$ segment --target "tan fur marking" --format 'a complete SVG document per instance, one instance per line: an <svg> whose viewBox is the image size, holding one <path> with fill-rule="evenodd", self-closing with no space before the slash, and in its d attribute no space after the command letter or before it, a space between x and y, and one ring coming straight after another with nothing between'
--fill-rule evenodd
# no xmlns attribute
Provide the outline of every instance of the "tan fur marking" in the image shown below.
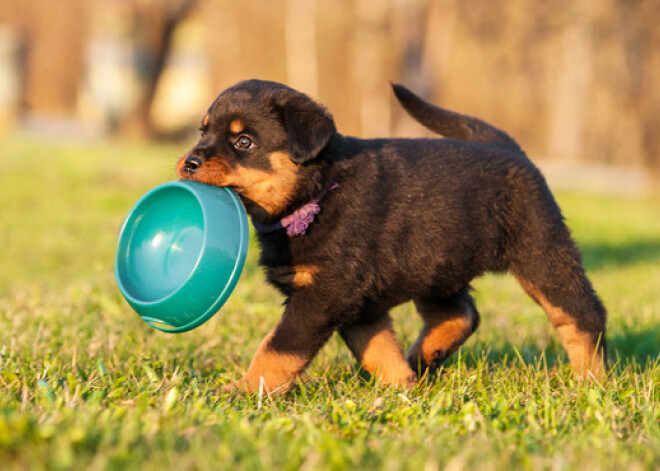
<svg viewBox="0 0 660 471"><path fill-rule="evenodd" d="M600 349L596 348L595 339L587 332L581 331L578 327L575 318L567 313L562 309L552 304L543 293L530 282L518 277L520 284L527 293L541 305L552 324L557 331L561 342L568 354L570 362L577 374L584 375L590 372L597 378L602 377L604 365Z"/></svg>
<svg viewBox="0 0 660 471"><path fill-rule="evenodd" d="M217 158L208 160L191 176L182 171L186 156L181 157L177 165L177 172L180 177L216 186L227 186L234 187L239 194L255 203L262 208L269 214L275 215L284 210L291 200L295 191L298 179L298 168L285 151L278 151L268 155L272 170L264 170L248 167L238 164L232 166L225 160Z"/></svg>
<svg viewBox="0 0 660 471"><path fill-rule="evenodd" d="M407 356L413 364L419 360L423 361L422 367L432 366L438 351L446 356L450 356L465 342L472 332L473 326L473 314L469 312L439 312L425 311L423 305L417 304L418 310L424 321L424 326L416 342L410 349Z"/></svg>
<svg viewBox="0 0 660 471"><path fill-rule="evenodd" d="M256 392L259 390L260 378L264 377L264 387L267 392L281 392L285 391L290 387L291 383L307 364L309 359L292 354L280 353L275 351L270 348L269 344L274 334L274 328L262 341L249 367L246 375L238 383L239 388L252 392Z"/></svg>
<svg viewBox="0 0 660 471"><path fill-rule="evenodd" d="M229 126L230 131L234 134L238 134L244 131L245 127L243 122L239 119L236 119L230 123L230 128Z"/></svg>
<svg viewBox="0 0 660 471"><path fill-rule="evenodd" d="M298 178L298 167L291 160L288 154L283 151L269 153L268 157L273 171L266 171L237 165L227 179L229 186L234 186L240 194L258 205L270 214L277 214L284 210L291 200L296 189Z"/></svg>
<svg viewBox="0 0 660 471"><path fill-rule="evenodd" d="M382 384L389 384L407 386L412 386L416 378L415 374L408 365L403 356L402 350L392 327L391 318L387 317L377 323L345 327L342 331L342 335L347 344L364 369L369 373L376 376Z"/></svg>
<svg viewBox="0 0 660 471"><path fill-rule="evenodd" d="M208 125L210 118L209 114L206 114L203 119L202 122L203 127L209 126Z"/></svg>
<svg viewBox="0 0 660 471"><path fill-rule="evenodd" d="M231 170L228 163L224 160L210 160L206 162L191 176L182 170L185 163L186 156L182 156L179 160L176 167L177 174L182 178L191 180L215 186L229 186L228 177L231 173Z"/></svg>
<svg viewBox="0 0 660 471"><path fill-rule="evenodd" d="M435 352L440 351L444 352L448 356L454 353L466 340L470 332L471 324L471 320L465 317L457 317L443 321L437 325L425 325L426 331L421 344L421 350L422 356L427 365L431 364L434 358Z"/></svg>
<svg viewBox="0 0 660 471"><path fill-rule="evenodd" d="M318 267L314 266L302 265L294 267L295 273L292 281L294 285L300 288L303 288L312 286L314 282L314 278L320 271Z"/></svg>
<svg viewBox="0 0 660 471"><path fill-rule="evenodd" d="M307 265L299 265L294 267L288 266L280 266L267 269L267 276L269 280L282 284L290 284L300 288L306 288L312 286L314 282L314 277L321 271L317 266Z"/></svg>

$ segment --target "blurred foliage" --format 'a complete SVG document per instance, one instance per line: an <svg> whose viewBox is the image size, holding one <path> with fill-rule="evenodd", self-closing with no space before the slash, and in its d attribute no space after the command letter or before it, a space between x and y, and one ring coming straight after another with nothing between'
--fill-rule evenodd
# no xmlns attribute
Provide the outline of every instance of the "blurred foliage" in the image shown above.
<svg viewBox="0 0 660 471"><path fill-rule="evenodd" d="M20 115L72 115L101 122L113 129L133 135L179 136L192 128L217 93L240 79L255 77L285 82L319 99L333 111L342 132L359 136L418 135L425 133L394 104L387 81L401 81L437 104L485 119L509 131L532 155L660 168L660 32L660 3L656 0L386 0L264 0L245 2L222 0L58 0L4 0L0 6L0 24L13 25L16 67L23 78L16 112ZM112 60L129 69L137 85L107 72ZM105 103L110 95L122 106Z"/></svg>

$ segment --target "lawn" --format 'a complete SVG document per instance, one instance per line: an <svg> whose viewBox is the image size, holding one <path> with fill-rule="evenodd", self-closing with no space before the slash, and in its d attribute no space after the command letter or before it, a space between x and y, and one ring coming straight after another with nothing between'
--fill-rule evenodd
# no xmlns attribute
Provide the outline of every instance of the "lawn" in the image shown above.
<svg viewBox="0 0 660 471"><path fill-rule="evenodd" d="M339 338L332 338L292 393L276 398L221 394L220 388L244 372L260 340L280 318L282 297L264 283L253 242L239 286L219 315L198 329L177 336L158 332L145 325L121 297L114 282L112 263L118 229L129 208L147 189L174 177L172 166L184 148L152 145L35 142L7 137L0 139L0 469L352 469L424 470L497 469L660 469L660 329L660 199L607 197L581 193L558 193L558 199L580 245L590 277L609 310L610 377L601 384L576 381L566 364L566 357L541 309L527 298L511 277L489 275L475 282L477 303L483 317L480 329L439 373L411 391L382 388L359 370ZM421 324L409 304L394 311L396 327L404 346L410 346Z"/></svg>

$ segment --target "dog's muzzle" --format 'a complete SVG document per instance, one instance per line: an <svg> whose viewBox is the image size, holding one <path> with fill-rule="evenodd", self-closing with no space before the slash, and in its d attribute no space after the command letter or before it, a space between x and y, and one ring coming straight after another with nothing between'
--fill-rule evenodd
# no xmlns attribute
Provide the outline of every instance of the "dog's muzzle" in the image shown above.
<svg viewBox="0 0 660 471"><path fill-rule="evenodd" d="M203 163L201 159L192 155L188 155L185 160L183 166L183 171L192 174L201 167Z"/></svg>

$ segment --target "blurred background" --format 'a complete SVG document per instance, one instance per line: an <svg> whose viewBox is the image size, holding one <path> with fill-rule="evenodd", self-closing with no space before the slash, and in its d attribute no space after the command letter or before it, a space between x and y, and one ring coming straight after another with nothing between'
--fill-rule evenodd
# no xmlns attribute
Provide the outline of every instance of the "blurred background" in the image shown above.
<svg viewBox="0 0 660 471"><path fill-rule="evenodd" d="M425 131L405 115L393 100L388 81L400 82L441 106L480 117L510 132L554 180L570 181L581 174L583 183L636 191L657 181L660 170L660 0L263 0L244 1L211 0L2 0L0 7L0 134L81 139L121 137L176 142L190 140L205 110L219 91L244 78L260 78L285 82L328 105L342 133L366 137L424 135Z"/></svg>

